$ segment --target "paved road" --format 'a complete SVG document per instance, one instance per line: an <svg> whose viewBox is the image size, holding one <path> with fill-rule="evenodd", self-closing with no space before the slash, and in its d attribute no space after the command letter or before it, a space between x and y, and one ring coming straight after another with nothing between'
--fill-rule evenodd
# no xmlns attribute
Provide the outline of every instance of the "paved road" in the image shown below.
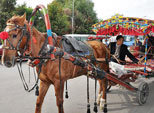
<svg viewBox="0 0 154 113"><path fill-rule="evenodd" d="M6 68L0 65L0 113L34 113L35 108L36 96L34 95L34 91L29 93L25 92L17 70L17 67L11 68ZM153 89L154 83L154 78L145 80L149 83L150 89L150 94L147 103L143 106L138 106L135 99L135 93L133 93L129 91L124 89L120 89L117 87L112 87L111 91L108 95L108 113L154 113L154 87ZM69 94L69 99L65 99L64 101L64 105L65 113L86 113L86 105L86 78L87 77L83 76L75 79L69 80L68 84ZM57 113L56 101L55 99L53 86L51 86L48 92L43 105L42 113ZM94 94L94 80L90 80L90 87L91 109L91 113L95 113L93 112ZM27 77L28 77L28 67L24 65L23 66ZM99 109L98 113L102 113ZM137 80L136 85L138 82Z"/></svg>

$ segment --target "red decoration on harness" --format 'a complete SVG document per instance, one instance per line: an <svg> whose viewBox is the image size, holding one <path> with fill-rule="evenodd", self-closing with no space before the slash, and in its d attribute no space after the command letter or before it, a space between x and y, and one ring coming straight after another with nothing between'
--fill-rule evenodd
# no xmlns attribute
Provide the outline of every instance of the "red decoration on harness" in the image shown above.
<svg viewBox="0 0 154 113"><path fill-rule="evenodd" d="M36 38L34 36L32 39L34 44L38 43L37 42Z"/></svg>
<svg viewBox="0 0 154 113"><path fill-rule="evenodd" d="M0 38L3 40L6 40L9 36L7 32L3 31L5 32L1 32L0 34Z"/></svg>
<svg viewBox="0 0 154 113"><path fill-rule="evenodd" d="M40 60L39 59L35 59L34 61L29 60L28 63L29 66L34 67L40 63Z"/></svg>
<svg viewBox="0 0 154 113"><path fill-rule="evenodd" d="M37 59L33 61L33 64L37 65L38 63L39 65L40 61L41 60Z"/></svg>

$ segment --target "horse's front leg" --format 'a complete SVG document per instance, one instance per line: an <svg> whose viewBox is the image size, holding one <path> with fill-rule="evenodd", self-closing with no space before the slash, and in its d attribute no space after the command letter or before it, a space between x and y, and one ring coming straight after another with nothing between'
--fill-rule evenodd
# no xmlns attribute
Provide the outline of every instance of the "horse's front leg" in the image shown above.
<svg viewBox="0 0 154 113"><path fill-rule="evenodd" d="M58 113L64 113L63 104L63 95L64 87L64 83L62 80L60 83L60 80L57 80L54 84L55 91L56 101L58 109Z"/></svg>
<svg viewBox="0 0 154 113"><path fill-rule="evenodd" d="M39 97L38 95L36 105L35 112L36 113L41 113L42 103L43 105L44 98L49 88L50 84L46 83L42 81L40 81Z"/></svg>

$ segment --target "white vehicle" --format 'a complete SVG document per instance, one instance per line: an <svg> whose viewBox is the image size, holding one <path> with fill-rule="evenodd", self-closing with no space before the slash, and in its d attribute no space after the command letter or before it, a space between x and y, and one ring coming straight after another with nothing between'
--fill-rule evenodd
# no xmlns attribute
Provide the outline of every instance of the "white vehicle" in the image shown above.
<svg viewBox="0 0 154 113"><path fill-rule="evenodd" d="M79 41L83 41L88 40L88 37L95 36L97 35L89 34L67 34L62 36L70 37L68 36L75 38Z"/></svg>
<svg viewBox="0 0 154 113"><path fill-rule="evenodd" d="M67 34L62 36L70 37L68 36L75 38L79 41L83 41L88 40L89 37L93 37L94 39L97 38L95 39L99 38L102 39L100 38L104 39L102 38L107 36L103 35L99 35L99 36L92 34Z"/></svg>

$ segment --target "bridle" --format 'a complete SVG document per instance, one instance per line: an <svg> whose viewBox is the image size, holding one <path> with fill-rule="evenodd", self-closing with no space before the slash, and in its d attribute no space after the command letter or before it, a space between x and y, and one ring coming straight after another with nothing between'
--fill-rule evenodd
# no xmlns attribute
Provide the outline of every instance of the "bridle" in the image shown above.
<svg viewBox="0 0 154 113"><path fill-rule="evenodd" d="M16 47L15 47L9 39L8 37L6 40L6 42L7 40L10 46L6 46L4 45L3 49L14 50L16 50L18 55L20 56L24 54L23 53L27 50L28 46L28 42L30 38L30 34L27 30L27 26L25 23L24 26L17 25L15 24L11 24L7 23L7 26L14 26L14 27L10 29L8 29L4 30L8 33L15 30L16 32L17 29L21 30L21 35ZM26 43L24 47L24 49L20 48L20 45L24 36L28 37L27 38ZM13 38L16 38L18 34L20 32L18 31L17 35L13 35L12 39Z"/></svg>

